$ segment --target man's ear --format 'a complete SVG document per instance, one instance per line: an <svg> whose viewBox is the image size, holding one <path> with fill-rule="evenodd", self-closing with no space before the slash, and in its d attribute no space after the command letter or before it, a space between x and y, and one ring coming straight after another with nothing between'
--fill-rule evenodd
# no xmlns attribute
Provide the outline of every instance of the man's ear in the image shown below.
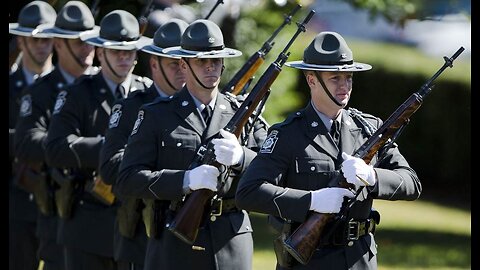
<svg viewBox="0 0 480 270"><path fill-rule="evenodd" d="M187 69L187 65L185 61L187 61L183 58L180 58L179 63L179 65L182 70L186 70Z"/></svg>
<svg viewBox="0 0 480 270"><path fill-rule="evenodd" d="M305 73L307 84L308 84L310 88L311 87L315 86L316 82L317 84L317 79L315 75L311 72L310 71Z"/></svg>

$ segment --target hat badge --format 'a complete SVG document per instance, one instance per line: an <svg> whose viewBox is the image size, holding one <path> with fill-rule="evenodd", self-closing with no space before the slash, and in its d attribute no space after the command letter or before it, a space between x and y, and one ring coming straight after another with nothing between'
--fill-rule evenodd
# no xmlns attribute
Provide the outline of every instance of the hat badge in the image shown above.
<svg viewBox="0 0 480 270"><path fill-rule="evenodd" d="M346 53L342 53L341 56L342 59L348 58L347 57Z"/></svg>
<svg viewBox="0 0 480 270"><path fill-rule="evenodd" d="M215 38L213 37L209 37L208 42L212 44L215 42Z"/></svg>
<svg viewBox="0 0 480 270"><path fill-rule="evenodd" d="M127 35L127 31L124 27L120 32L121 35L123 36Z"/></svg>

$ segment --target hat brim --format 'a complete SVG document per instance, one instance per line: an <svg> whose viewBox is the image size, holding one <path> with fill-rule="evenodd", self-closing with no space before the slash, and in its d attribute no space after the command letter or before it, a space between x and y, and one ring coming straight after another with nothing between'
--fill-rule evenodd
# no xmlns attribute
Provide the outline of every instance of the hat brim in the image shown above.
<svg viewBox="0 0 480 270"><path fill-rule="evenodd" d="M147 44L152 41L147 37L141 36L138 40L132 41L115 41L109 40L102 38L97 35L97 36L92 37L85 39L82 38L86 43L99 47L110 49L119 50L137 50L141 48Z"/></svg>
<svg viewBox="0 0 480 270"><path fill-rule="evenodd" d="M172 47L164 49L164 53L168 53L170 55L179 57L184 58L229 58L241 56L242 52L238 50L230 48L225 48L221 50L203 51L192 51L183 49L179 46L174 46L176 47Z"/></svg>
<svg viewBox="0 0 480 270"><path fill-rule="evenodd" d="M372 66L368 64L356 62L350 65L323 65L307 64L302 61L292 61L284 63L286 66L298 69L305 70L321 71L340 72L355 72L366 71L372 69Z"/></svg>
<svg viewBox="0 0 480 270"><path fill-rule="evenodd" d="M51 24L44 24L40 25L35 28L25 27L19 25L19 23L9 23L9 33L11 34L28 37L43 38L51 38L52 36L47 33L44 32L45 29L49 28L53 25Z"/></svg>
<svg viewBox="0 0 480 270"><path fill-rule="evenodd" d="M94 35L98 33L100 28L99 26L94 26L94 28L90 30L80 31L75 31L62 29L54 26L54 27L49 28L42 31L42 32L47 34L52 37L70 39L76 39L81 37L82 36L89 36Z"/></svg>
<svg viewBox="0 0 480 270"><path fill-rule="evenodd" d="M152 44L148 44L150 45L143 46L141 49L141 51L145 52L150 54L159 56L164 57L176 59L180 59L180 57L165 52L166 49L156 46Z"/></svg>

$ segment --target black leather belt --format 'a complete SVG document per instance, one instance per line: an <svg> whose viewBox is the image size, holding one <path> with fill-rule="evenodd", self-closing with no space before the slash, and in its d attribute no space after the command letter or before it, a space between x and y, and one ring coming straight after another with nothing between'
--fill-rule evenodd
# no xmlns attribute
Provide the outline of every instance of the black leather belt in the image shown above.
<svg viewBox="0 0 480 270"><path fill-rule="evenodd" d="M213 200L212 198L212 206L210 215L213 216L219 216L225 213L237 212L239 210L236 206L234 197L233 199L214 198Z"/></svg>
<svg viewBox="0 0 480 270"><path fill-rule="evenodd" d="M354 241L358 240L362 236L366 235L369 233L374 233L376 224L373 219L368 219L364 220L335 221L339 224L332 223L332 226L326 230L324 237L320 240L319 248L323 247L332 246L352 246Z"/></svg>

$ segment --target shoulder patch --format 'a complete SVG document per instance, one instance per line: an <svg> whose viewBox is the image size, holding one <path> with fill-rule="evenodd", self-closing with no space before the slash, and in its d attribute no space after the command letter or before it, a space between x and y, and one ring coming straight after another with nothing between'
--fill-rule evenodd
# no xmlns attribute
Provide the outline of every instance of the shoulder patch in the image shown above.
<svg viewBox="0 0 480 270"><path fill-rule="evenodd" d="M134 124L134 126L131 133L131 136L137 133L138 129L140 126L140 125L144 118L144 110L139 110L138 114L137 119Z"/></svg>
<svg viewBox="0 0 480 270"><path fill-rule="evenodd" d="M60 92L59 93L57 96L56 102L55 102L53 114L58 114L64 105L66 100L67 93L68 92L64 90Z"/></svg>
<svg viewBox="0 0 480 270"><path fill-rule="evenodd" d="M31 95L29 94L25 94L27 95L22 96L21 100L19 116L24 117L28 116L32 114L32 102Z"/></svg>
<svg viewBox="0 0 480 270"><path fill-rule="evenodd" d="M277 134L278 136L278 130L272 130L265 140L260 150L259 149L259 153L272 153L278 140Z"/></svg>
<svg viewBox="0 0 480 270"><path fill-rule="evenodd" d="M109 124L109 129L111 129L117 127L119 123L122 113L122 105L120 104L115 104L112 109L112 114L110 115Z"/></svg>

